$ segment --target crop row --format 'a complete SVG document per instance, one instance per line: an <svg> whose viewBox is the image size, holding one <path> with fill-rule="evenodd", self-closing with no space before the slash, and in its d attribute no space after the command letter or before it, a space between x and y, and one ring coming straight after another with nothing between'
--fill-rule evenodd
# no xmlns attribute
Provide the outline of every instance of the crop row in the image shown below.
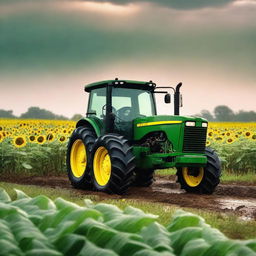
<svg viewBox="0 0 256 256"><path fill-rule="evenodd" d="M157 215L147 214L140 210L129 206L122 211L116 206L102 203L94 204L89 199L85 200L85 206L79 206L60 197L53 201L47 197L42 195L32 198L16 189L17 198L13 201L4 189L0 189L0 255L43 255L48 256L71 255L85 255L96 256L100 255L113 256L117 255L154 256L193 255L197 256L226 255L232 256L243 255L251 256L256 255L256 240L239 241L229 239L218 230L210 227L201 217L181 210L177 211L170 224L166 227L157 223Z"/></svg>

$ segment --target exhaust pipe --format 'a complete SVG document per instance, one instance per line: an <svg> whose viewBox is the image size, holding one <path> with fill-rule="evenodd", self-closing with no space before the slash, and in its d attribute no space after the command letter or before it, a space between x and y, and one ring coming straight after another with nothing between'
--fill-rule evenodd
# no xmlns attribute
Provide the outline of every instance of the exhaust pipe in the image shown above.
<svg viewBox="0 0 256 256"><path fill-rule="evenodd" d="M181 81L176 87L175 93L174 96L174 115L179 115L180 103L180 89L182 85Z"/></svg>

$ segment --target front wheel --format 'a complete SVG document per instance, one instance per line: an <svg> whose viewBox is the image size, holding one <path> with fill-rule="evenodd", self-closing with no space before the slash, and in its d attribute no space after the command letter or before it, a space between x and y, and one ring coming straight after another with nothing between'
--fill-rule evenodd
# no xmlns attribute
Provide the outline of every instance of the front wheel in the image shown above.
<svg viewBox="0 0 256 256"><path fill-rule="evenodd" d="M122 194L126 192L131 183L135 166L134 161L134 157L132 153L132 150L127 141L124 137L113 134L109 134L99 137L96 141L92 153L92 159L93 157L92 165L93 183L96 190L105 192L109 193Z"/></svg>
<svg viewBox="0 0 256 256"><path fill-rule="evenodd" d="M188 192L192 193L207 194L212 194L220 181L221 170L219 157L214 150L210 148L206 148L205 153L207 157L207 163L205 167L183 167L177 168L177 180L180 184L182 189L184 189Z"/></svg>

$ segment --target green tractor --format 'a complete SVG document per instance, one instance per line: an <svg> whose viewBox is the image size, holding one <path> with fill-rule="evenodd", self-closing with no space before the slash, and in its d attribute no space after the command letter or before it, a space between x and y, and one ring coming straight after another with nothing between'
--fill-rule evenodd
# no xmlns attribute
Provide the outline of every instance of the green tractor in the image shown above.
<svg viewBox="0 0 256 256"><path fill-rule="evenodd" d="M76 128L70 138L67 153L67 166L68 176L74 188L92 189L109 193L124 194L131 185L140 186L150 186L153 181L154 170L176 167L177 171L177 182L188 192L206 194L211 194L219 183L221 172L220 161L214 150L206 147L207 125L207 120L200 118L179 116L180 101L181 97L180 92L181 82L175 87L157 87L155 83L115 79L90 84L85 87L85 91L89 93L89 102L86 117L77 122ZM174 115L157 115L155 94L163 92L165 103L171 103L170 88L174 93Z"/></svg>

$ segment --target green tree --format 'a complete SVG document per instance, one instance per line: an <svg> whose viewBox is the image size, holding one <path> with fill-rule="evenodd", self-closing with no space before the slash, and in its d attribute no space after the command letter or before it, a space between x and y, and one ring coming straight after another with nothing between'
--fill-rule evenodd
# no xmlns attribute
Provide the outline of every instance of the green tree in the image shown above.
<svg viewBox="0 0 256 256"><path fill-rule="evenodd" d="M213 116L210 112L211 111L206 110L202 110L198 116L199 116L206 119L207 120L211 122L212 121L214 121L214 117Z"/></svg>
<svg viewBox="0 0 256 256"><path fill-rule="evenodd" d="M224 105L222 105L215 107L214 112L214 113L216 121L221 121L219 122L226 121L234 121L235 114L234 113L229 107Z"/></svg>
<svg viewBox="0 0 256 256"><path fill-rule="evenodd" d="M61 115L56 115L50 111L43 109L42 109L38 107L30 107L25 113L21 114L20 118L25 119L40 119L57 120L66 120L67 118Z"/></svg>
<svg viewBox="0 0 256 256"><path fill-rule="evenodd" d="M10 119L14 118L18 118L17 117L13 115L13 111L11 110L6 110L0 109L0 118L12 118Z"/></svg>
<svg viewBox="0 0 256 256"><path fill-rule="evenodd" d="M240 110L235 116L235 121L244 122L250 122L254 121L255 123L256 119L256 112L252 111L246 111Z"/></svg>

